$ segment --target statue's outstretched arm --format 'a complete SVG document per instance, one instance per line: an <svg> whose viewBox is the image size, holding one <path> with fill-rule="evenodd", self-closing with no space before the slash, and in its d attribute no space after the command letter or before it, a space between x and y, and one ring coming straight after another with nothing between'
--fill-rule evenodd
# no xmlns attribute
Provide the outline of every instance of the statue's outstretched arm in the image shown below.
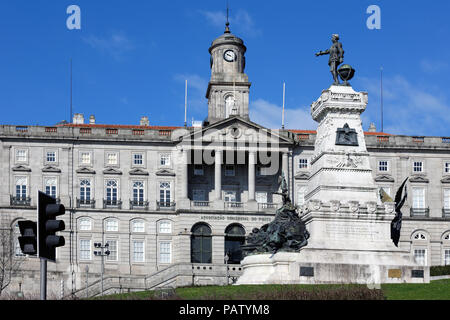
<svg viewBox="0 0 450 320"><path fill-rule="evenodd" d="M328 48L327 50L318 52L317 54L316 52L316 56L318 56L325 55L330 53L330 51Z"/></svg>

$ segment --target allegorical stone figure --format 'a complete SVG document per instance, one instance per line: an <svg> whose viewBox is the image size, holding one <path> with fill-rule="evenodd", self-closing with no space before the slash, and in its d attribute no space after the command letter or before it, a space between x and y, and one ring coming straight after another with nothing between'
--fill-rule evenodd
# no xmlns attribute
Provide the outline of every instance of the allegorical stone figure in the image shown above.
<svg viewBox="0 0 450 320"><path fill-rule="evenodd" d="M330 49L316 53L316 56L319 56L328 54L330 55L329 62L330 70L333 76L334 81L333 85L338 85L340 84L338 76L338 67L344 60L344 52L342 44L338 41L340 36L336 34L332 34L332 40L333 44Z"/></svg>

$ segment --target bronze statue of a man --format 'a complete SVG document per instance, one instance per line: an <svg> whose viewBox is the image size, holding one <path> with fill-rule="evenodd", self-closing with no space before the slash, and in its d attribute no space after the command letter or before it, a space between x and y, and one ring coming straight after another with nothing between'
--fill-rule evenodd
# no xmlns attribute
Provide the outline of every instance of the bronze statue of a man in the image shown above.
<svg viewBox="0 0 450 320"><path fill-rule="evenodd" d="M338 85L340 84L338 76L338 67L344 60L344 52L342 44L338 41L339 39L339 35L335 34L332 35L332 40L333 44L330 49L316 53L316 56L319 56L328 54L330 55L329 62L330 70L333 76L334 81L333 85Z"/></svg>

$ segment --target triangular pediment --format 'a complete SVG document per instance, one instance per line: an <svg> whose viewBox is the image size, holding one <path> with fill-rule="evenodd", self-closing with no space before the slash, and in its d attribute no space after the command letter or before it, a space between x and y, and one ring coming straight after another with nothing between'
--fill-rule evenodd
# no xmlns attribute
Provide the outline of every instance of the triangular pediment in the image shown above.
<svg viewBox="0 0 450 320"><path fill-rule="evenodd" d="M202 139L203 142L207 143L227 141L234 142L248 142L252 143L262 142L270 144L294 144L294 134L287 131L281 131L268 129L250 121L237 116L234 116L215 123L184 136L182 140L188 141Z"/></svg>
<svg viewBox="0 0 450 320"><path fill-rule="evenodd" d="M160 169L162 170L158 170L156 173L157 176L175 176L175 174L172 170L166 169Z"/></svg>
<svg viewBox="0 0 450 320"><path fill-rule="evenodd" d="M306 172L303 172L298 174L294 177L296 180L309 180L310 176L310 174Z"/></svg>
<svg viewBox="0 0 450 320"><path fill-rule="evenodd" d="M375 177L375 181L378 182L388 182L392 183L396 181L395 180L392 176L388 175L379 175Z"/></svg>
<svg viewBox="0 0 450 320"><path fill-rule="evenodd" d="M445 176L442 180L441 178L441 182L445 184L450 184L450 176Z"/></svg>
<svg viewBox="0 0 450 320"><path fill-rule="evenodd" d="M85 167L78 169L75 171L79 174L95 174L96 172L92 169Z"/></svg>
<svg viewBox="0 0 450 320"><path fill-rule="evenodd" d="M128 173L131 175L143 175L148 176L149 174L148 172L142 169L138 168L132 170Z"/></svg>
<svg viewBox="0 0 450 320"><path fill-rule="evenodd" d="M103 171L103 174L114 175L122 175L122 172L119 170L112 168L108 168Z"/></svg>
<svg viewBox="0 0 450 320"><path fill-rule="evenodd" d="M42 172L55 173L61 173L61 169L58 168L53 166L47 166L42 169Z"/></svg>
<svg viewBox="0 0 450 320"><path fill-rule="evenodd" d="M412 176L409 180L410 182L417 183L429 183L429 179L425 178L427 177L421 176Z"/></svg>
<svg viewBox="0 0 450 320"><path fill-rule="evenodd" d="M13 166L12 171L19 172L31 172L31 169L27 167L22 165L19 165L14 167Z"/></svg>

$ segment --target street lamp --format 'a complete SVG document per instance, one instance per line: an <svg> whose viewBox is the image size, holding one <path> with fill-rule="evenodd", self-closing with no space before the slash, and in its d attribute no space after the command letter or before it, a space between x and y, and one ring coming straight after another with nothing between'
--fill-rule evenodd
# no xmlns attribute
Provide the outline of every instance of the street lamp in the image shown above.
<svg viewBox="0 0 450 320"><path fill-rule="evenodd" d="M227 287L229 284L229 273L228 266L229 256L229 252L226 252L224 259L226 266L226 271Z"/></svg>
<svg viewBox="0 0 450 320"><path fill-rule="evenodd" d="M88 282L89 266L87 265L85 266L86 278L86 298L90 297L89 296L88 293L88 285L89 287Z"/></svg>
<svg viewBox="0 0 450 320"><path fill-rule="evenodd" d="M109 243L107 243L104 245L101 244L103 243L94 243L94 247L101 250L97 251L94 251L94 255L96 256L100 256L101 258L101 295L103 296L104 289L103 285L104 265L104 257L110 255L109 247Z"/></svg>

